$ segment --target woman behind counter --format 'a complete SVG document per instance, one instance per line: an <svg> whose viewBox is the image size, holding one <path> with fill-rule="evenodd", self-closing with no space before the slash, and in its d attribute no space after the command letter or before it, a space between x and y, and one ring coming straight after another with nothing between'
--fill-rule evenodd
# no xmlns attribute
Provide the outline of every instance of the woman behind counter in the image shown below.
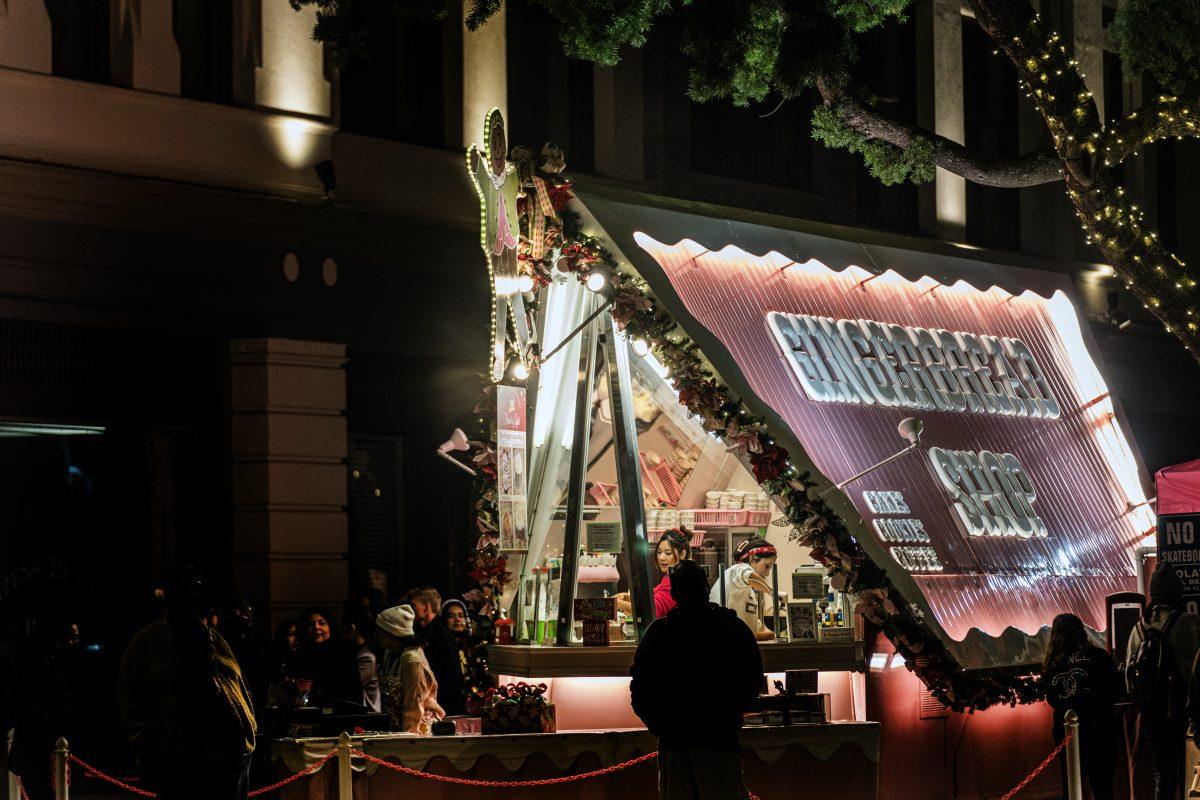
<svg viewBox="0 0 1200 800"><path fill-rule="evenodd" d="M376 617L380 644L384 651L380 680L383 710L390 715L394 730L424 735L430 735L433 722L443 719L446 714L436 700L438 685L414 629L415 612L408 604L386 609Z"/></svg>
<svg viewBox="0 0 1200 800"><path fill-rule="evenodd" d="M759 612L760 593L772 594L772 590L767 580L777 559L777 549L763 538L756 537L740 542L733 554L734 563L724 572L725 590L725 605L736 613L750 628L757 640L768 640L773 638L773 632L763 625ZM710 602L721 604L721 588L719 582L714 582L710 594Z"/></svg>
<svg viewBox="0 0 1200 800"><path fill-rule="evenodd" d="M671 595L670 571L680 563L690 557L690 544L691 532L685 527L663 531L656 545L656 559L662 578L653 591L655 618L664 617L676 604ZM632 603L628 591L615 595L617 610L632 614Z"/></svg>

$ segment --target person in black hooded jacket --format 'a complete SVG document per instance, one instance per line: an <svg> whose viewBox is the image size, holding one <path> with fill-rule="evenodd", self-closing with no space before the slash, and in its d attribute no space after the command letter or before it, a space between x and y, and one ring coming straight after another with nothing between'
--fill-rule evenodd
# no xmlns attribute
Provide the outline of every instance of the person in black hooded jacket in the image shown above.
<svg viewBox="0 0 1200 800"><path fill-rule="evenodd" d="M707 582L700 566L686 559L673 569L670 592L677 605L665 616L654 621L638 645L631 671L631 698L634 711L659 740L659 797L665 800L743 800L748 796L742 778L739 734L744 714L762 689L763 665L756 638L732 610L707 602Z"/></svg>
<svg viewBox="0 0 1200 800"><path fill-rule="evenodd" d="M1121 693L1120 678L1111 656L1090 642L1086 628L1078 616L1069 613L1058 615L1053 622L1043 664L1042 682L1048 701L1054 711L1052 734L1057 743L1065 737L1064 716L1069 709L1078 715L1082 778L1089 786L1094 800L1110 800L1113 796L1113 779L1115 766L1117 731L1115 704ZM1066 761L1063 757L1063 789L1066 796Z"/></svg>

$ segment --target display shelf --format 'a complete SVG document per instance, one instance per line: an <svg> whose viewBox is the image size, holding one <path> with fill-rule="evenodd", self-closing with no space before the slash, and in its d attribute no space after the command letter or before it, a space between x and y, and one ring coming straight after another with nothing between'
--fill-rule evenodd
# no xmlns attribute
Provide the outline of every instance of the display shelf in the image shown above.
<svg viewBox="0 0 1200 800"><path fill-rule="evenodd" d="M487 651L492 674L516 677L556 678L561 677L626 677L633 660L635 648L634 644L615 644L609 647L502 645L491 645ZM793 669L817 669L825 671L865 671L863 641L829 643L809 642L782 643L760 642L765 672L781 672Z"/></svg>
<svg viewBox="0 0 1200 800"><path fill-rule="evenodd" d="M773 512L769 509L765 510L737 509L679 509L678 514L693 514L693 528L761 528L770 524ZM649 527L651 533L660 532L668 528L656 524Z"/></svg>

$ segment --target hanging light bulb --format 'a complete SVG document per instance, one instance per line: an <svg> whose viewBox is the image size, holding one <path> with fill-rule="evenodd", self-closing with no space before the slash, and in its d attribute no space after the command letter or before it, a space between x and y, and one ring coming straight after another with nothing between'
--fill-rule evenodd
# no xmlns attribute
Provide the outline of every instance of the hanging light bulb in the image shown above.
<svg viewBox="0 0 1200 800"><path fill-rule="evenodd" d="M586 287L593 292L599 292L603 290L608 281L608 273L604 270L596 269L589 274L586 280Z"/></svg>
<svg viewBox="0 0 1200 800"><path fill-rule="evenodd" d="M518 362L513 369L513 376L518 380L526 380L529 375L528 369L523 362Z"/></svg>
<svg viewBox="0 0 1200 800"><path fill-rule="evenodd" d="M632 343L632 349L634 353L640 357L645 357L649 352L649 344L643 339L635 339Z"/></svg>
<svg viewBox="0 0 1200 800"><path fill-rule="evenodd" d="M522 293L527 293L532 291L534 287L534 280L532 275L526 274L521 274L517 280L517 288Z"/></svg>

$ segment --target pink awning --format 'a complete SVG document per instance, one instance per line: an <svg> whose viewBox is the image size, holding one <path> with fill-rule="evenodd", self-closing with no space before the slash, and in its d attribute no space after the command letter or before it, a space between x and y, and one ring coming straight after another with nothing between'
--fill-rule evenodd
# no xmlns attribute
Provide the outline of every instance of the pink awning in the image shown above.
<svg viewBox="0 0 1200 800"><path fill-rule="evenodd" d="M1157 510L1160 515L1200 513L1200 459L1191 461L1158 470L1155 477L1157 494Z"/></svg>

